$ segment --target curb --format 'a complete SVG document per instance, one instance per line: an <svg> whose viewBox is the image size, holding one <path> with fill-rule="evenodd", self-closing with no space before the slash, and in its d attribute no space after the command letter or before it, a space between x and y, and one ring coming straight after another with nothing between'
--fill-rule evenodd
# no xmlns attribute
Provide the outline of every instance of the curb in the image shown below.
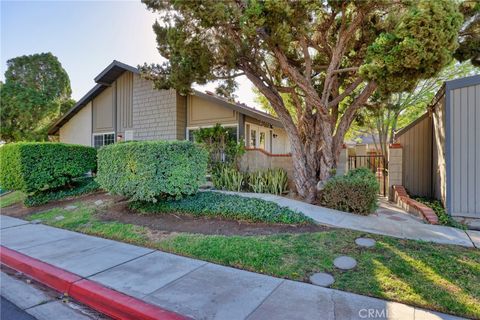
<svg viewBox="0 0 480 320"><path fill-rule="evenodd" d="M173 312L148 303L106 287L98 283L91 280L85 279L75 274L2 246L0 246L0 263L25 274L39 282L55 290L68 295L80 302L114 319L127 320L145 319L146 320L184 320L188 318Z"/></svg>

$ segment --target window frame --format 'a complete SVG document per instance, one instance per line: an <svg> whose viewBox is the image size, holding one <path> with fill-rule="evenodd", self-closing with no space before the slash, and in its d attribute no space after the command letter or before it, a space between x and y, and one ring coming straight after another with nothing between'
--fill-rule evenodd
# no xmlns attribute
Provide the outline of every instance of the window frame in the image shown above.
<svg viewBox="0 0 480 320"><path fill-rule="evenodd" d="M105 136L108 135L113 135L113 142L108 144L111 144L116 143L116 139L115 132L103 132L101 133L93 133L92 136L92 147L96 148L97 149L101 148L101 147L105 146ZM97 147L96 145L95 147L95 137L97 137L98 136L102 136L102 145Z"/></svg>

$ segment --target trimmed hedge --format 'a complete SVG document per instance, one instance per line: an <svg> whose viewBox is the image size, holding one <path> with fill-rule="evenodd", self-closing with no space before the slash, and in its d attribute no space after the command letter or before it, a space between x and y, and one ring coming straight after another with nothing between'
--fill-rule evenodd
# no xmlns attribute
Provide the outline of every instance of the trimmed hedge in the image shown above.
<svg viewBox="0 0 480 320"><path fill-rule="evenodd" d="M91 177L87 177L85 178L80 178L74 181L72 188L67 189L63 188L38 192L32 195L27 196L24 201L24 205L28 207L36 206L47 203L51 201L58 200L70 197L77 196L93 192L98 190L99 186L97 182Z"/></svg>
<svg viewBox="0 0 480 320"><path fill-rule="evenodd" d="M10 190L17 190L29 194L61 187L70 184L76 177L81 177L90 171L96 169L96 151L94 148L78 145L48 142L21 142L8 144L0 148L0 186L5 189Z"/></svg>
<svg viewBox="0 0 480 320"><path fill-rule="evenodd" d="M107 190L113 194L125 196L134 200L138 200L155 202L159 199L172 197L176 199L196 193L201 185L205 180L208 157L208 153L200 146L188 141L146 141L144 142L127 142L108 145L98 150L98 164L97 181L103 189Z"/></svg>
<svg viewBox="0 0 480 320"><path fill-rule="evenodd" d="M320 197L320 201L321 205L332 209L366 215L375 211L377 207L377 195L379 188L379 184L373 172L367 168L360 168L349 171L345 176L334 177L327 181L324 188L321 192Z"/></svg>
<svg viewBox="0 0 480 320"><path fill-rule="evenodd" d="M161 201L156 203L140 202L132 202L129 207L136 211L147 213L184 213L196 216L205 216L218 217L235 220L239 220L257 222L278 223L291 224L312 223L311 219L302 214L280 206L272 202L254 198L248 198L235 195L231 195L215 192L199 192L198 194L175 201L176 200Z"/></svg>

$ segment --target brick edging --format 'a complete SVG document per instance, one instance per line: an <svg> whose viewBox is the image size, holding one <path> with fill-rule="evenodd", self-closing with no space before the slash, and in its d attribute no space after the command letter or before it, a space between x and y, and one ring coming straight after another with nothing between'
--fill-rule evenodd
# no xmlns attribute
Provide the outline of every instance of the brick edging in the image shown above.
<svg viewBox="0 0 480 320"><path fill-rule="evenodd" d="M64 294L67 294L78 301L102 313L115 319L126 320L142 319L149 320L184 320L188 318L173 312L145 302L141 300L127 295L109 288L89 279L85 279L80 276L10 249L0 245L0 263L24 274L53 289Z"/></svg>
<svg viewBox="0 0 480 320"><path fill-rule="evenodd" d="M394 194L394 199L396 203L409 212L416 214L420 214L428 223L433 224L438 224L438 218L434 211L429 207L424 204L417 201L409 197L409 196L404 187L399 185L392 186Z"/></svg>

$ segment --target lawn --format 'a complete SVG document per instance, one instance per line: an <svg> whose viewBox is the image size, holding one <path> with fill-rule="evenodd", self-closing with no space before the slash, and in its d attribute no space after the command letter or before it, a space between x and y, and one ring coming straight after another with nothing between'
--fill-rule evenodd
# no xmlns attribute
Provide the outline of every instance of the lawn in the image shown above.
<svg viewBox="0 0 480 320"><path fill-rule="evenodd" d="M266 236L215 236L184 234L172 234L167 237L155 238L149 228L117 222L105 222L98 219L95 208L79 205L79 209L71 211L55 209L39 214L31 215L29 219L40 219L45 223L58 227L141 245L234 267L299 281L307 281L312 273L324 271L332 273L336 279L333 288L386 299L461 316L480 318L480 250L398 239L376 235L367 235L377 240L376 246L370 249L360 248L355 245L354 240L365 233L339 229L322 232L298 234L282 234ZM333 258L344 253L357 259L358 265L355 269L347 272L341 272L333 267ZM61 215L65 218L59 221L54 218Z"/></svg>
<svg viewBox="0 0 480 320"><path fill-rule="evenodd" d="M0 196L0 208L2 208L7 207L16 203L21 202L25 199L25 194L19 191L16 191Z"/></svg>

